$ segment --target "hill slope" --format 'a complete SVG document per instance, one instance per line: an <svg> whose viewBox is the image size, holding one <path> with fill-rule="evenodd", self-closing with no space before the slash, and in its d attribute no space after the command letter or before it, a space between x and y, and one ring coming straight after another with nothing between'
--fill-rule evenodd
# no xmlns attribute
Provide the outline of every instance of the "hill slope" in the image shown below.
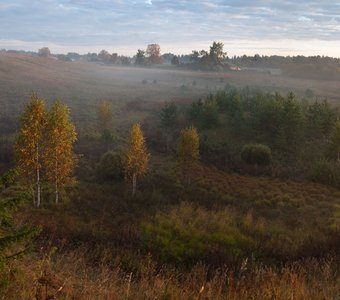
<svg viewBox="0 0 340 300"><path fill-rule="evenodd" d="M206 72L194 72L163 67L158 69L99 65L82 62L65 62L50 58L37 57L26 54L20 54L0 53L0 118L8 117L16 119L23 106L27 101L32 90L36 91L43 97L50 101L58 97L70 106L75 122L83 127L86 122L94 118L94 106L97 101L104 98L113 102L120 119L119 111L128 101L147 101L151 107L154 103L178 99L196 99L204 96L215 89L222 88L228 83L238 86L257 86L269 91L279 91L286 92L291 90L298 94L303 95L306 89L312 89L320 98L327 97L333 101L339 100L339 89L336 81L322 81L291 78L280 76L251 72L212 73ZM8 120L2 122L5 126Z"/></svg>

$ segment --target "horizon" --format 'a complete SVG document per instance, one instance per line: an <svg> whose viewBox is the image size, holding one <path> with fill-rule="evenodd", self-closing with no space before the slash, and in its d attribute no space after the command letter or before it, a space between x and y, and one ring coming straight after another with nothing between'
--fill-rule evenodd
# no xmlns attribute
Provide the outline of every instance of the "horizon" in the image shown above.
<svg viewBox="0 0 340 300"><path fill-rule="evenodd" d="M112 1L104 0L91 1L75 0L52 0L46 1L4 0L0 7L1 32L0 48L13 50L36 51L44 46L49 47L52 53L59 54L73 52L84 54L90 52L98 52L103 49L113 53L132 56L140 49L145 49L148 44L156 43L161 45L161 53L190 54L192 50L208 49L213 41L223 42L228 56L252 55L256 54L265 55L298 56L296 55L340 57L340 4L328 0L321 3L310 1L295 4L292 0L274 1L199 0L194 3L186 0L169 1L165 0L129 0L125 1L117 0Z"/></svg>
<svg viewBox="0 0 340 300"><path fill-rule="evenodd" d="M325 51L329 53L320 52L319 49L327 49L329 42L323 42L312 40L307 43L304 41L298 41L295 48L289 47L285 47L285 45L294 42L294 40L285 40L275 41L275 47L267 49L267 47L261 46L262 41L245 41L238 40L234 41L229 41L227 45L222 41L224 45L224 49L227 53L227 57L241 56L245 55L250 56L257 54L261 56L281 56L286 57L303 56L307 57L318 56L325 57L340 58L340 54L336 54L338 49L340 49L340 41L333 42L332 45L336 45L334 51ZM25 45L22 43L8 43L6 48L0 39L0 48L8 51L12 50L17 51L35 52L44 47L48 47L51 51L51 53L56 55L60 54L75 53L83 55L90 53L98 53L102 50L107 50L110 54L115 53L126 56L132 57L136 54L138 49L145 50L148 44L133 46L124 45L120 46L105 45L77 46L68 46L58 45L51 43L38 42L33 44ZM181 45L173 46L166 44L160 44L161 50L161 54L171 53L177 55L187 55L191 54L193 50L199 50L203 49L208 50L213 41L200 44L195 44L196 47L182 46ZM248 50L248 44L258 45L256 47ZM153 42L148 43L153 45ZM222 42L217 40L216 40L216 42Z"/></svg>

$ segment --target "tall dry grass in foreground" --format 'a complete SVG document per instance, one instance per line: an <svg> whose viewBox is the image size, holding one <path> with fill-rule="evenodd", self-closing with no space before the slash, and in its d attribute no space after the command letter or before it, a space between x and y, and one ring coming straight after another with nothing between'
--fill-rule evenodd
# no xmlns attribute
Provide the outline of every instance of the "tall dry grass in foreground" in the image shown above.
<svg viewBox="0 0 340 300"><path fill-rule="evenodd" d="M16 266L16 273L8 287L2 291L1 299L133 299L339 299L340 293L339 260L334 258L319 260L314 259L289 265L277 270L260 266L250 270L246 261L240 267L236 275L227 268L212 271L203 265L198 265L190 271L180 272L169 268L159 269L151 262L145 265L145 269L137 273L124 273L117 262L112 268L106 262L100 262L93 266L89 266L80 252L70 252L66 254L58 254L38 260L27 260Z"/></svg>

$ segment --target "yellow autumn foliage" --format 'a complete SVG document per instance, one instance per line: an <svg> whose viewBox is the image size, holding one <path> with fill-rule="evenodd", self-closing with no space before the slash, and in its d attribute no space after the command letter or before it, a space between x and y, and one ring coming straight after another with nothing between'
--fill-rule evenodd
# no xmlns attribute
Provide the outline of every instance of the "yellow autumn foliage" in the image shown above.
<svg viewBox="0 0 340 300"><path fill-rule="evenodd" d="M125 166L125 171L126 179L134 182L133 194L135 190L135 183L136 179L142 176L146 173L149 159L150 155L147 151L143 134L141 129L140 124L134 124L131 130L129 139L128 144L128 148Z"/></svg>
<svg viewBox="0 0 340 300"><path fill-rule="evenodd" d="M100 131L102 131L109 128L110 124L112 120L112 104L109 102L105 100L98 102L97 111L97 117L98 127Z"/></svg>
<svg viewBox="0 0 340 300"><path fill-rule="evenodd" d="M70 121L69 110L67 106L62 104L57 100L48 114L45 134L44 161L45 174L49 182L55 184L56 194L56 203L57 201L59 187L68 181L74 169L76 161L75 155L73 152L73 143L76 141L77 137L74 124Z"/></svg>
<svg viewBox="0 0 340 300"><path fill-rule="evenodd" d="M199 159L199 136L197 131L195 127L188 127L190 128L182 129L178 149L178 153L179 163L181 168L184 173L190 172L195 166Z"/></svg>
<svg viewBox="0 0 340 300"><path fill-rule="evenodd" d="M21 179L25 182L30 185L37 182L37 169L39 171L42 166L42 160L41 158L43 149L42 146L43 132L46 122L46 117L45 104L43 100L37 96L34 92L31 96L30 102L21 117L21 127L16 141L14 146L16 158L16 163Z"/></svg>

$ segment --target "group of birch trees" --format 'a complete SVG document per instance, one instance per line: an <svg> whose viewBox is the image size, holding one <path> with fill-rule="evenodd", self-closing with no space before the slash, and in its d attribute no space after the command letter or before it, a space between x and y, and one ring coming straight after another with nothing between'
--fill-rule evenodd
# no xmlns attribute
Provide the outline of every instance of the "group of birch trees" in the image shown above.
<svg viewBox="0 0 340 300"><path fill-rule="evenodd" d="M59 191L70 179L76 163L76 157L73 151L73 145L77 138L74 124L70 121L70 113L68 107L56 100L48 112L46 110L45 101L33 93L31 97L30 102L26 107L21 117L21 123L20 130L15 143L15 148L17 168L22 182L30 188L32 192L34 206L39 207L41 204L41 189L42 183L47 183L54 188L55 196L55 202L58 203L59 199ZM141 178L147 171L150 155L147 150L144 137L139 123L133 125L130 134L128 141L128 146L124 163L125 179L132 183L132 194L135 195L137 184L137 179ZM192 170L199 158L199 144L198 133L193 126L182 131L178 148L179 163L185 183L190 185L190 179ZM101 130L107 130L111 121L111 108L103 102L99 108L98 118L101 122Z"/></svg>
<svg viewBox="0 0 340 300"><path fill-rule="evenodd" d="M125 168L126 179L132 183L132 195L136 193L137 179L143 176L146 172L150 155L147 151L143 134L139 123L132 126L128 143L128 148L126 157ZM181 131L178 147L178 163L182 176L183 181L185 185L190 185L192 176L199 159L199 138L197 130L192 126Z"/></svg>
<svg viewBox="0 0 340 300"><path fill-rule="evenodd" d="M28 186L32 192L34 206L39 207L41 203L41 188L42 182L50 184L54 187L55 195L55 202L58 203L59 199L59 192L63 185L68 182L76 164L76 157L72 149L77 137L74 124L70 121L70 113L68 107L56 100L48 112L46 109L44 99L39 98L37 94L33 93L31 97L30 101L21 117L21 125L19 133L15 143L15 148L17 168L22 182Z"/></svg>

